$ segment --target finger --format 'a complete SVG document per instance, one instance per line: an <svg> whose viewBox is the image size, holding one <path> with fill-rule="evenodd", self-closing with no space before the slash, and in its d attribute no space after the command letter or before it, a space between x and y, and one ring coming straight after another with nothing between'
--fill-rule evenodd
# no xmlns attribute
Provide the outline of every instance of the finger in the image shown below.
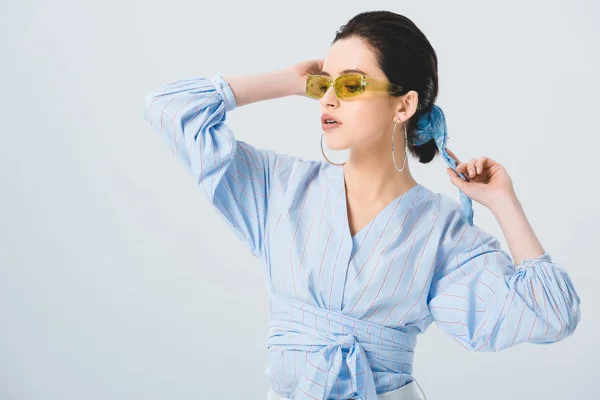
<svg viewBox="0 0 600 400"><path fill-rule="evenodd" d="M481 157L477 159L475 163L477 173L480 174L482 173L484 165L485 159L487 157Z"/></svg>
<svg viewBox="0 0 600 400"><path fill-rule="evenodd" d="M315 73L321 73L323 68L324 62L324 60L320 59L318 60L316 60L317 68L317 72Z"/></svg>
<svg viewBox="0 0 600 400"><path fill-rule="evenodd" d="M466 164L464 163L457 163L456 167L456 171L459 172L464 173L466 170Z"/></svg>
<svg viewBox="0 0 600 400"><path fill-rule="evenodd" d="M464 174L468 175L468 163L464 163L460 162L462 163L457 164L456 169L456 171Z"/></svg>
<svg viewBox="0 0 600 400"><path fill-rule="evenodd" d="M450 149L446 147L446 150L449 155L455 160L457 164L460 164L461 162L458 158Z"/></svg>
<svg viewBox="0 0 600 400"><path fill-rule="evenodd" d="M497 163L497 162L492 159L488 157L481 157L484 158L483 167L484 169L487 168L491 167L499 163Z"/></svg>
<svg viewBox="0 0 600 400"><path fill-rule="evenodd" d="M449 174L452 184L453 184L460 189L464 191L465 188L468 183L468 182L464 180L460 177L456 171L451 168L447 168L448 176Z"/></svg>
<svg viewBox="0 0 600 400"><path fill-rule="evenodd" d="M467 168L469 175L470 178L474 178L477 175L476 164L477 159L473 159L475 158L471 159L467 165Z"/></svg>
<svg viewBox="0 0 600 400"><path fill-rule="evenodd" d="M459 163L456 168L456 172L459 173L463 174L463 175L468 182L469 178L468 175L467 164L465 163Z"/></svg>

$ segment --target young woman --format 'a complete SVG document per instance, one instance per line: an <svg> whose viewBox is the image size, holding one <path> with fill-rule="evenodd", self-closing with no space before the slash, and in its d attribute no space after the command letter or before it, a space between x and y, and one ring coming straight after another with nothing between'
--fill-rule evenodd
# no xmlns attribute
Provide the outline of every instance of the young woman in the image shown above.
<svg viewBox="0 0 600 400"><path fill-rule="evenodd" d="M263 265L271 303L267 374L270 380L269 399L424 399L414 378L412 365L416 339L434 321L467 350L496 351L524 342L552 343L571 335L580 320L578 296L567 273L554 263L537 239L523 211L506 170L499 163L485 156L462 162L445 146L447 133L444 115L435 102L438 93L437 56L429 41L410 19L392 12L380 11L359 13L338 31L325 61L310 60L279 71L245 76L195 78L171 82L146 95L145 117L182 162L215 209ZM321 145L325 161L305 160L237 140L225 122L227 113L242 105L289 95L303 95L319 100L323 130ZM407 162L408 151L426 164L439 153L448 165L450 180L459 188L460 202L416 183ZM489 208L497 218L512 254L503 251L497 239L472 222L471 198ZM327 159L323 138L330 149L350 149L348 162L336 165Z"/></svg>

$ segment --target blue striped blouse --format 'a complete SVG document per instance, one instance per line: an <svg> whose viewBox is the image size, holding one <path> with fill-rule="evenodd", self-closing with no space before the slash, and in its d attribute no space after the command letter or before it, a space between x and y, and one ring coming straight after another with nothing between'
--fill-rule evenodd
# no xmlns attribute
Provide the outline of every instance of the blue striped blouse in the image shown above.
<svg viewBox="0 0 600 400"><path fill-rule="evenodd" d="M267 376L274 392L294 399L376 399L377 394L394 390L412 381L414 351L418 334L423 333L433 321L464 348L476 351L498 351L523 342L552 343L570 336L580 320L579 298L567 273L553 262L548 252L515 265L510 255L502 249L497 239L476 225L469 225L458 201L417 184L387 205L362 229L352 236L348 226L343 168L255 147L236 138L225 122L227 113L237 106L230 85L220 76L179 80L161 86L145 96L144 116L190 174L213 207L260 262L269 292L272 319L269 327Z"/></svg>

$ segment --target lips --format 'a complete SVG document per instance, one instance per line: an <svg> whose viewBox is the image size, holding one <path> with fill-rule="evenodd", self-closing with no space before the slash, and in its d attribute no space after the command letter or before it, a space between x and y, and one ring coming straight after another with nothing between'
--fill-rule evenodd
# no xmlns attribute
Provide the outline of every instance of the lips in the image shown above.
<svg viewBox="0 0 600 400"><path fill-rule="evenodd" d="M333 116L329 114L322 114L321 119L321 123L324 124L328 122L326 121L334 121L341 125L342 123L340 120Z"/></svg>
<svg viewBox="0 0 600 400"><path fill-rule="evenodd" d="M325 130L329 130L334 129L342 125L342 122L340 121L335 117L329 114L323 114L321 117L322 129Z"/></svg>
<svg viewBox="0 0 600 400"><path fill-rule="evenodd" d="M341 124L336 123L332 123L328 124L329 123L325 123L323 124L322 125L322 130L327 131L335 129L337 129Z"/></svg>

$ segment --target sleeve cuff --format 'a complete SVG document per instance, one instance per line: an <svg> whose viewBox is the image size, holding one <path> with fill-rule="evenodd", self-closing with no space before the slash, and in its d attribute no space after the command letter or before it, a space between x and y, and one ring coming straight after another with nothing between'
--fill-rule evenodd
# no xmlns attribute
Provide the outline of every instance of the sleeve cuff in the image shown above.
<svg viewBox="0 0 600 400"><path fill-rule="evenodd" d="M523 260L520 264L516 266L516 270L519 270L528 268L532 266L541 262L547 262L552 263L552 259L550 254L548 252L544 252L542 255L532 258L527 258Z"/></svg>
<svg viewBox="0 0 600 400"><path fill-rule="evenodd" d="M225 104L226 112L233 110L237 107L236 100L231 88L228 83L224 80L222 76L213 76L209 78L213 84L216 90L223 100Z"/></svg>

